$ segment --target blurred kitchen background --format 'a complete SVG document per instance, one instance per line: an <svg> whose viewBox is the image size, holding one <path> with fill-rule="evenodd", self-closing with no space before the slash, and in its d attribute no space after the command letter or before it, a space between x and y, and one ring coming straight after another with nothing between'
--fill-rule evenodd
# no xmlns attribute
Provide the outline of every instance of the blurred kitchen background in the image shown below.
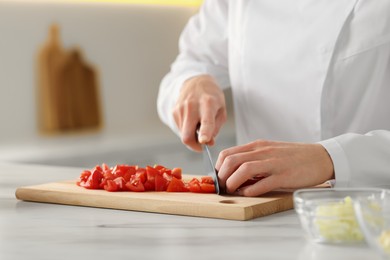
<svg viewBox="0 0 390 260"><path fill-rule="evenodd" d="M199 8L200 0L42 0L0 0L0 161L81 167L88 168L104 162L112 166L121 163L145 165L162 164L168 167L182 167L185 174L204 174L201 154L189 151L169 128L161 123L156 110L156 100L160 82L178 53L178 38L187 21ZM229 109L229 122L223 129L212 150L215 160L219 151L235 144L234 123L230 92L226 92ZM53 86L57 89L55 93L47 94ZM65 90L69 85L73 91Z"/></svg>

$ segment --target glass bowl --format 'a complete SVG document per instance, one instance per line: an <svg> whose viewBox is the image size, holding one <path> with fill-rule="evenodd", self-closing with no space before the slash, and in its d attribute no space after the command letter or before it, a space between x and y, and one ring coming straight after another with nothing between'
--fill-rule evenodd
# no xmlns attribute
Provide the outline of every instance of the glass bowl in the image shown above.
<svg viewBox="0 0 390 260"><path fill-rule="evenodd" d="M386 194L386 190L377 188L316 188L314 189L303 189L295 191L293 195L295 210L298 214L303 228L306 232L311 240L318 243L334 244L353 245L359 244L365 242L365 238L355 215L355 201L363 201L368 198L378 198Z"/></svg>
<svg viewBox="0 0 390 260"><path fill-rule="evenodd" d="M354 201L354 207L356 215L357 220L368 244L375 250L385 258L390 259L390 190L383 190L382 192L374 193L371 196L363 198L359 198Z"/></svg>

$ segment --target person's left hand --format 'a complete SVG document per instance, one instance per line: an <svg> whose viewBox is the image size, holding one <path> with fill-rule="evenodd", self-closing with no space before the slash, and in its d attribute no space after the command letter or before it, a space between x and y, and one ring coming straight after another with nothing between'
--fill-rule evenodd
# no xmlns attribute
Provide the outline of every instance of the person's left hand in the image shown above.
<svg viewBox="0 0 390 260"><path fill-rule="evenodd" d="M334 172L333 163L329 155L323 146L319 144L313 144L293 143L259 140L245 145L232 147L222 151L219 155L216 165L218 172L218 176L221 187L226 189L226 193L247 196L257 196L276 189L293 189L313 186L321 184L328 180L334 178ZM240 188L241 185L248 181L259 178L260 180L250 185Z"/></svg>

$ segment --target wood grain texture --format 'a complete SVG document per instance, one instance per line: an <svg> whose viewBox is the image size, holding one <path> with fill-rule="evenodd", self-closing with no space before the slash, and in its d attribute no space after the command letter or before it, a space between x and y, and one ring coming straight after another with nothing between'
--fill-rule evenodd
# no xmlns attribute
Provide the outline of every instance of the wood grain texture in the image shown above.
<svg viewBox="0 0 390 260"><path fill-rule="evenodd" d="M21 187L16 190L16 198L20 200L49 203L104 208L160 213L191 216L204 217L234 220L248 220L272 214L293 208L292 192L273 192L260 197L251 198L236 196L210 194L184 193L154 192L108 192L104 190L87 190L76 185L74 181L64 181L24 187Z"/></svg>

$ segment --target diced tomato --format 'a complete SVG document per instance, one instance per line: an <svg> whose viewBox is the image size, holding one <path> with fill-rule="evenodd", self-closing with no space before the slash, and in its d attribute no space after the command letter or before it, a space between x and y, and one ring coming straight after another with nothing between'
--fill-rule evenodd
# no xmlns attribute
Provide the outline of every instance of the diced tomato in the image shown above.
<svg viewBox="0 0 390 260"><path fill-rule="evenodd" d="M124 178L122 177L116 177L118 178L114 179L114 181L117 185L119 191L126 191L127 189L126 185L125 187L126 182Z"/></svg>
<svg viewBox="0 0 390 260"><path fill-rule="evenodd" d="M108 171L106 170L110 170L110 168L107 164L103 163L102 166L103 172Z"/></svg>
<svg viewBox="0 0 390 260"><path fill-rule="evenodd" d="M100 184L102 180L103 176L102 172L99 170L95 168L83 187L87 188L88 189L98 189L100 188Z"/></svg>
<svg viewBox="0 0 390 260"><path fill-rule="evenodd" d="M213 184L214 186L214 182L212 177L210 176L202 176L201 179L201 183Z"/></svg>
<svg viewBox="0 0 390 260"><path fill-rule="evenodd" d="M134 171L136 166L132 166L123 164L120 165L118 165L116 166L118 170L122 171L123 172L127 172L129 169L134 168Z"/></svg>
<svg viewBox="0 0 390 260"><path fill-rule="evenodd" d="M187 192L188 190L185 186L185 185L182 180L175 178L177 177L172 177L172 179L168 186L166 191L169 192Z"/></svg>
<svg viewBox="0 0 390 260"><path fill-rule="evenodd" d="M167 168L165 168L159 171L163 174L165 174L171 176L172 176L172 170Z"/></svg>
<svg viewBox="0 0 390 260"><path fill-rule="evenodd" d="M76 181L76 184L81 187L85 187L86 181L85 181L80 180Z"/></svg>
<svg viewBox="0 0 390 260"><path fill-rule="evenodd" d="M160 172L162 174L170 175L172 174L172 170L163 166L159 165L156 165L152 168L154 168Z"/></svg>
<svg viewBox="0 0 390 260"><path fill-rule="evenodd" d="M109 179L111 180L115 179L115 173L114 175L112 171L109 167L108 169L104 170L103 174L105 179Z"/></svg>
<svg viewBox="0 0 390 260"><path fill-rule="evenodd" d="M103 170L101 166L100 165L96 165L94 169L93 168L92 172L95 170L99 170L97 171L103 172Z"/></svg>
<svg viewBox="0 0 390 260"><path fill-rule="evenodd" d="M156 176L154 175L160 174L160 171L150 166L146 166L146 171L148 180L149 178L153 178Z"/></svg>
<svg viewBox="0 0 390 260"><path fill-rule="evenodd" d="M181 168L173 168L172 171L172 176L173 176L178 179L182 179L182 172Z"/></svg>
<svg viewBox="0 0 390 260"><path fill-rule="evenodd" d="M189 184L193 184L193 183L197 184L201 184L200 183L199 179L195 178L192 178L190 182L189 183Z"/></svg>
<svg viewBox="0 0 390 260"><path fill-rule="evenodd" d="M172 170L161 165L149 166L142 168L135 165L117 165L111 168L106 164L104 162L101 166L97 165L91 170L85 170L80 174L79 179L76 183L80 186L89 189L104 189L111 192L118 191L134 191L138 192L149 191L187 192L206 193L215 193L214 183L211 177L205 176L198 178L194 178L188 182L184 182L182 179L182 172L181 168L173 168Z"/></svg>
<svg viewBox="0 0 390 260"><path fill-rule="evenodd" d="M215 192L215 188L214 184L205 183L201 183L200 186L201 192L204 193L215 193L216 191Z"/></svg>
<svg viewBox="0 0 390 260"><path fill-rule="evenodd" d="M107 180L107 184L105 185L104 186L104 190L112 192L118 191L118 186L115 181L111 180Z"/></svg>
<svg viewBox="0 0 390 260"><path fill-rule="evenodd" d="M169 183L169 181L161 175L159 174L158 173L155 177L155 191L166 191Z"/></svg>
<svg viewBox="0 0 390 260"><path fill-rule="evenodd" d="M133 175L130 180L130 181L126 183L126 187L131 191L137 192L141 192L145 191L145 188L142 182L134 175Z"/></svg>
<svg viewBox="0 0 390 260"><path fill-rule="evenodd" d="M159 171L164 170L162 169L167 169L163 166L161 165L157 165L157 164L153 166L155 167L152 167Z"/></svg>
<svg viewBox="0 0 390 260"><path fill-rule="evenodd" d="M191 192L198 193L202 192L201 189L199 180L195 178L193 178L188 184L188 188L190 191Z"/></svg>
<svg viewBox="0 0 390 260"><path fill-rule="evenodd" d="M135 174L136 174L137 169L135 168L137 167L128 167L126 171L123 176L123 178L127 181L125 182L129 181L131 176Z"/></svg>
<svg viewBox="0 0 390 260"><path fill-rule="evenodd" d="M99 186L101 188L99 189L104 189L104 186L108 184L107 183L109 179L103 178Z"/></svg>
<svg viewBox="0 0 390 260"><path fill-rule="evenodd" d="M114 179L119 177L123 177L125 173L124 171L118 168L114 168L113 172L112 172L114 176Z"/></svg>
<svg viewBox="0 0 390 260"><path fill-rule="evenodd" d="M141 168L137 170L135 174L136 178L137 178L143 183L145 183L147 178L146 174L146 170L143 168Z"/></svg>
<svg viewBox="0 0 390 260"><path fill-rule="evenodd" d="M146 166L146 180L144 184L145 190L150 191L154 191L155 189L155 176L160 173L158 171L152 167L148 166Z"/></svg>
<svg viewBox="0 0 390 260"><path fill-rule="evenodd" d="M77 185L82 186L84 187L86 182L92 173L90 173L92 172L88 170L84 170L81 174L78 181L77 180Z"/></svg>
<svg viewBox="0 0 390 260"><path fill-rule="evenodd" d="M144 183L143 183L145 191L154 191L155 187L155 182L153 182L148 180Z"/></svg>

